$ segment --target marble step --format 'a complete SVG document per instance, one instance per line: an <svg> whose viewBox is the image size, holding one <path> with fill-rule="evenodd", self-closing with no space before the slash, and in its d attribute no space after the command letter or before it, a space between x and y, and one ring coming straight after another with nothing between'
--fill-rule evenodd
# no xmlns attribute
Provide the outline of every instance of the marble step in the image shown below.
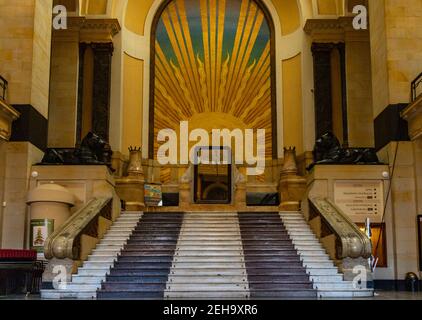
<svg viewBox="0 0 422 320"><path fill-rule="evenodd" d="M249 299L249 292L245 290L240 290L238 291L217 291L215 292L191 291L165 292L165 298L168 299L225 299L235 300L244 299Z"/></svg>
<svg viewBox="0 0 422 320"><path fill-rule="evenodd" d="M170 275L168 278L168 284L184 284L188 283L192 284L201 283L247 283L247 279L246 275L242 275L216 276L188 276Z"/></svg>
<svg viewBox="0 0 422 320"><path fill-rule="evenodd" d="M336 290L340 289L342 290L346 289L355 290L359 290L356 288L354 288L354 286L353 282L349 281L327 282L329 281L325 282L314 282L314 287L315 289L324 290Z"/></svg>
<svg viewBox="0 0 422 320"><path fill-rule="evenodd" d="M243 282L239 282L237 283L233 282L227 283L213 283L206 282L202 283L194 283L196 284L188 283L168 283L166 286L166 292L172 292L177 291L182 292L187 291L185 292L191 291L198 292L227 291L248 290L249 288L248 284Z"/></svg>
<svg viewBox="0 0 422 320"><path fill-rule="evenodd" d="M51 290L41 290L41 295L42 299L50 300L69 299L90 300L95 299L96 297L96 290L94 291L73 291Z"/></svg>
<svg viewBox="0 0 422 320"><path fill-rule="evenodd" d="M240 245L211 245L204 247L204 246L200 244L195 244L197 245L185 245L176 249L176 252L180 252L196 250L207 251L223 251L231 250L235 251L236 250L242 251L243 247Z"/></svg>
<svg viewBox="0 0 422 320"><path fill-rule="evenodd" d="M302 261L305 263L326 262L332 262L329 257L328 255L311 256L307 256L303 255L300 257L301 261Z"/></svg>
<svg viewBox="0 0 422 320"><path fill-rule="evenodd" d="M101 261L85 261L82 268L87 269L92 269L90 268L99 269L101 268L107 270L111 267L112 267L114 263L113 262Z"/></svg>
<svg viewBox="0 0 422 320"><path fill-rule="evenodd" d="M333 267L332 268L328 267L307 267L306 270L307 273L312 276L321 275L338 275L339 273L337 268Z"/></svg>
<svg viewBox="0 0 422 320"><path fill-rule="evenodd" d="M334 267L334 265L332 261L316 261L312 262L308 261L303 261L303 266L305 266L307 268L317 268Z"/></svg>
<svg viewBox="0 0 422 320"><path fill-rule="evenodd" d="M99 288L101 287L101 283L73 283L73 282L66 285L65 291L89 291L94 292Z"/></svg>
<svg viewBox="0 0 422 320"><path fill-rule="evenodd" d="M318 297L321 298L330 298L334 299L347 298L364 298L373 297L374 293L375 292L371 289L365 290L333 290L327 289L329 290L318 290Z"/></svg>
<svg viewBox="0 0 422 320"><path fill-rule="evenodd" d="M101 243L97 245L95 250L104 249L113 249L117 250L120 249L120 250L124 248L125 244L124 242L122 243L115 243L111 242L107 243Z"/></svg>
<svg viewBox="0 0 422 320"><path fill-rule="evenodd" d="M244 259L243 256L239 255L236 255L232 256L175 256L173 262L175 263L179 262L188 263L204 263L208 262L217 263L229 263L233 261L242 261L243 263Z"/></svg>
<svg viewBox="0 0 422 320"><path fill-rule="evenodd" d="M308 278L310 278L310 281L312 281L315 283L319 283L342 282L343 280L343 275L341 274L333 274L329 275L312 275Z"/></svg>
<svg viewBox="0 0 422 320"><path fill-rule="evenodd" d="M199 276L197 275L205 276L209 276L232 275L237 276L242 275L246 275L246 270L243 268L177 268L177 270L174 269L170 271L170 275L187 276Z"/></svg>
<svg viewBox="0 0 422 320"><path fill-rule="evenodd" d="M88 284L92 283L92 284L96 283L101 284L102 281L105 281L106 277L104 276L98 276L80 275L73 275L72 278L72 283L78 284L76 283L84 284Z"/></svg>
<svg viewBox="0 0 422 320"><path fill-rule="evenodd" d="M244 262L242 262L237 259L232 259L232 261L224 262L198 262L194 261L186 262L181 261L173 262L172 264L172 269L187 268L203 269L216 268L244 268L245 266Z"/></svg>
<svg viewBox="0 0 422 320"><path fill-rule="evenodd" d="M102 239L100 243L111 242L126 243L126 241L128 241L130 237L128 236L117 236L107 235Z"/></svg>
<svg viewBox="0 0 422 320"><path fill-rule="evenodd" d="M81 276L104 276L110 273L110 268L105 269L101 268L80 268L78 271L78 275Z"/></svg>
<svg viewBox="0 0 422 320"><path fill-rule="evenodd" d="M297 252L300 256L307 257L325 255L329 256L328 255L325 249L321 248L322 247L312 248L308 246L304 246L306 247L298 248L296 247Z"/></svg>

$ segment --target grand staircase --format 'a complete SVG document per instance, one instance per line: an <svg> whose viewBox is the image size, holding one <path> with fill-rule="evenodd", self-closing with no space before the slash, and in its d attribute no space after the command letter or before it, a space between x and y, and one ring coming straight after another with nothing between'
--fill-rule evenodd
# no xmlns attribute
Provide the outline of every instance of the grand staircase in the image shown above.
<svg viewBox="0 0 422 320"><path fill-rule="evenodd" d="M166 286L177 244L183 219L183 214L178 213L164 214L158 214L146 213L143 218L134 231L118 258L98 293L97 299L163 299Z"/></svg>
<svg viewBox="0 0 422 320"><path fill-rule="evenodd" d="M316 298L317 295L303 265L281 220L278 213L259 213L253 214L247 213L239 214L241 233L251 299L269 299L294 298L303 299Z"/></svg>
<svg viewBox="0 0 422 320"><path fill-rule="evenodd" d="M73 277L66 290L50 290L43 292L43 298L118 299L170 299L174 300L191 299L291 299L346 298L371 296L373 291L355 289L352 283L345 281L300 213L147 213L143 214L125 213L111 228L106 236L97 247L89 258Z"/></svg>

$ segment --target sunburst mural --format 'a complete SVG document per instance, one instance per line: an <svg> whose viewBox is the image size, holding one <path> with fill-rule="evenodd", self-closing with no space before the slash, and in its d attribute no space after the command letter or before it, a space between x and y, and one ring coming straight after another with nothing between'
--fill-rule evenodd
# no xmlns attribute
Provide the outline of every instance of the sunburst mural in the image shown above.
<svg viewBox="0 0 422 320"><path fill-rule="evenodd" d="M271 159L273 152L272 143L273 139L272 114L271 45L271 29L263 11L253 0L173 0L164 9L157 23L155 34L154 95L154 156L160 146L156 138L159 130L167 128L177 130L181 121L190 120L204 113L211 123L214 119L213 115L225 115L229 118L237 119L247 129L266 129L266 156ZM215 128L220 129L216 119Z"/></svg>

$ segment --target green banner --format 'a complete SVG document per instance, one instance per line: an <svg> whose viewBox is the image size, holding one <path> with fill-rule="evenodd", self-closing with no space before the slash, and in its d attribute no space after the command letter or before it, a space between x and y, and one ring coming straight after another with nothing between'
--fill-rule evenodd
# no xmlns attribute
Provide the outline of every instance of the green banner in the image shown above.
<svg viewBox="0 0 422 320"><path fill-rule="evenodd" d="M54 219L31 219L30 236L30 245L32 250L36 250L39 253L43 253L44 249L44 245L47 238L53 233L54 229Z"/></svg>

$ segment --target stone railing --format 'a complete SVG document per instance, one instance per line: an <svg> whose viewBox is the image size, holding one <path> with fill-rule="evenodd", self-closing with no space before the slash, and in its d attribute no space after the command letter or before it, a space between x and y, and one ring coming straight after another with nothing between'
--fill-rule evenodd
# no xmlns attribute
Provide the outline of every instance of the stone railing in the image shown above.
<svg viewBox="0 0 422 320"><path fill-rule="evenodd" d="M72 215L60 228L47 238L44 248L44 254L46 258L50 260L54 258L59 259L69 259L75 261L80 261L84 260L84 252L90 252L94 248L98 241L105 233L112 221L112 198L94 198L79 210ZM83 237L94 239L84 243Z"/></svg>
<svg viewBox="0 0 422 320"><path fill-rule="evenodd" d="M344 274L346 279L353 279L355 275L354 268L357 266L369 267L368 260L372 253L372 245L370 240L349 217L340 210L331 200L326 198L315 197L309 199L309 214L308 219L311 227L318 237L332 259L333 259Z"/></svg>

